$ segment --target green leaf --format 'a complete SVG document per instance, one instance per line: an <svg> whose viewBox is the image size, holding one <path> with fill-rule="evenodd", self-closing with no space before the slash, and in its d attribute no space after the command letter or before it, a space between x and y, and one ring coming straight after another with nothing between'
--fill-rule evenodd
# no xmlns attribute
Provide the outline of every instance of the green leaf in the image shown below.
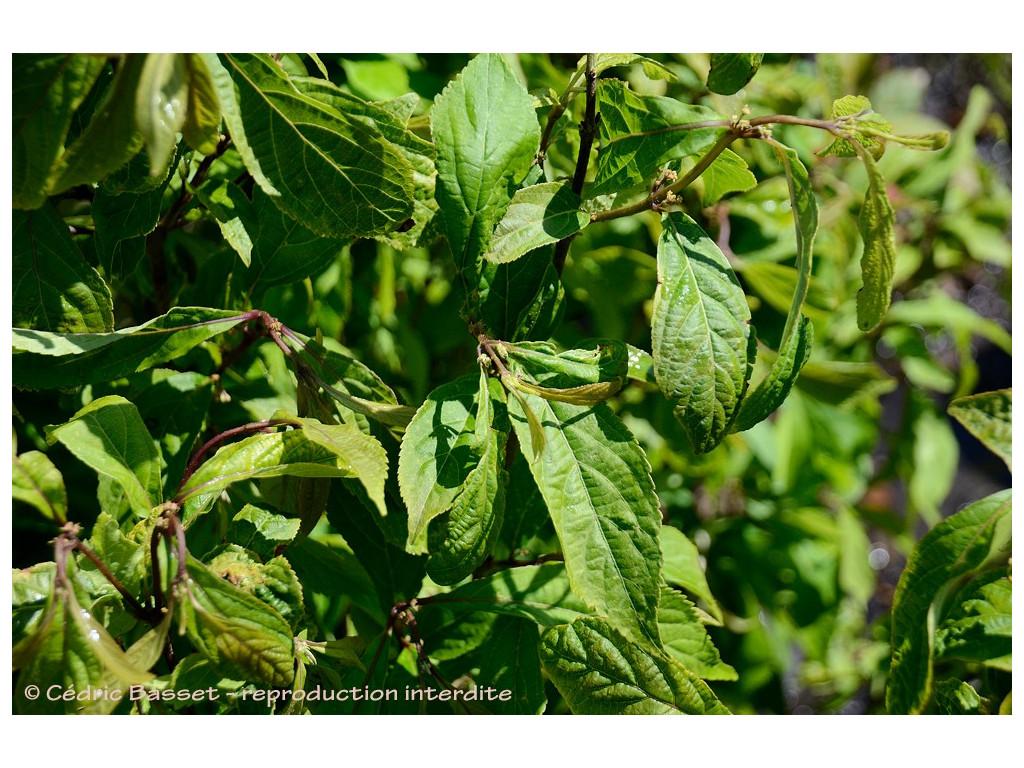
<svg viewBox="0 0 1024 768"><path fill-rule="evenodd" d="M735 681L739 678L734 668L723 662L695 608L683 595L663 585L659 610L659 625L666 652L703 680Z"/></svg>
<svg viewBox="0 0 1024 768"><path fill-rule="evenodd" d="M298 536L300 521L280 515L247 503L232 519L225 536L226 540L230 543L236 544L254 553L264 561L272 559L277 548L292 542Z"/></svg>
<svg viewBox="0 0 1024 768"><path fill-rule="evenodd" d="M857 147L864 148L875 160L882 156L885 147L884 138L880 138L879 133L887 137L892 131L892 125L880 115L873 112L869 99L863 96L847 95L833 102L831 113L831 120L839 122L844 132L850 135L850 139L837 138L827 147L818 153L823 156L855 157L862 152Z"/></svg>
<svg viewBox="0 0 1024 768"><path fill-rule="evenodd" d="M81 409L67 423L47 429L47 439L50 444L59 441L76 457L99 474L110 478L122 487L134 513L142 517L148 516L152 508L162 500L160 453L134 404L119 396L107 396L98 399Z"/></svg>
<svg viewBox="0 0 1024 768"><path fill-rule="evenodd" d="M531 97L500 54L483 54L474 58L459 75L450 82L436 99L430 113L431 131L437 151L437 201L440 207L441 224L468 294L477 288L480 260L486 250L492 231L505 212L517 187L530 169L540 144L540 132Z"/></svg>
<svg viewBox="0 0 1024 768"><path fill-rule="evenodd" d="M461 492L470 474L479 464L479 456L474 449L476 413L479 408L479 376L467 375L433 390L420 407L406 429L402 442L398 466L398 477L402 497L408 509L408 552L418 554L427 553L426 533L430 521L449 510Z"/></svg>
<svg viewBox="0 0 1024 768"><path fill-rule="evenodd" d="M399 249L417 245L438 209L435 193L436 170L433 146L407 128L406 123L384 106L370 103L345 92L327 81L310 78L293 78L293 83L303 93L329 105L349 119L360 122L377 131L401 153L411 166L414 187L413 208L410 221L403 222L402 231L393 231L378 237ZM413 107L418 99L415 94L406 94L413 96Z"/></svg>
<svg viewBox="0 0 1024 768"><path fill-rule="evenodd" d="M256 435L220 448L213 457L204 462L187 481L177 495L179 502L193 497L214 494L238 482L250 479L288 475L298 477L350 477L359 479L374 502L383 508L383 480L387 472L387 458L383 448L375 438L350 425L325 425L310 419L292 419L300 428L278 433Z"/></svg>
<svg viewBox="0 0 1024 768"><path fill-rule="evenodd" d="M156 187L136 192L113 192L109 190L116 185L100 185L93 200L92 212L95 229L93 240L100 266L111 277L128 277L146 257L146 236L153 232L159 223L163 194L173 175L168 173ZM125 176L132 177L139 166L149 167L145 152L141 152L124 168Z"/></svg>
<svg viewBox="0 0 1024 768"><path fill-rule="evenodd" d="M505 505L505 488L507 476L504 470L505 448L510 430L503 388L499 382L482 374L476 401L477 407L473 447L479 452L477 465L470 472L443 519L443 539L438 545L430 547L430 558L427 563L427 574L438 584L446 585L458 583L482 564L490 554L501 528Z"/></svg>
<svg viewBox="0 0 1024 768"><path fill-rule="evenodd" d="M52 170L49 185L49 194L57 194L78 185L98 182L127 163L143 147L143 140L135 125L135 99L146 58L146 54L127 54L121 58L104 100L95 113L86 129L68 146Z"/></svg>
<svg viewBox="0 0 1024 768"><path fill-rule="evenodd" d="M688 105L671 98L656 96L642 96L632 92L622 81L600 80L597 89L597 105L601 115L599 126L601 145L594 182L586 191L587 199L619 192L653 178L667 161L698 154L711 147L727 129L727 119L705 107ZM677 128L709 121L724 121L721 126L707 127Z"/></svg>
<svg viewBox="0 0 1024 768"><path fill-rule="evenodd" d="M225 675L243 680L254 680L274 686L288 686L294 677L293 635L288 623L274 608L221 578L199 561L189 556L186 565L189 578L178 587L177 603L183 612L186 633L195 647Z"/></svg>
<svg viewBox="0 0 1024 768"><path fill-rule="evenodd" d="M499 617L492 629L480 662L479 674L474 677L477 686L491 687L496 691L510 691L511 697L509 701L488 701L486 705L489 711L501 715L533 715L542 714L547 702L539 654L539 637L538 628L530 622L509 617Z"/></svg>
<svg viewBox="0 0 1024 768"><path fill-rule="evenodd" d="M564 565L560 563L546 563L541 565L521 566L495 572L457 587L448 593L433 596L423 602L423 610L442 613L443 619L436 621L436 625L461 622L466 613L480 611L526 619L545 627L568 623L591 613L589 608L571 589Z"/></svg>
<svg viewBox="0 0 1024 768"><path fill-rule="evenodd" d="M13 498L27 503L33 506L49 519L59 524L67 522L67 494L62 475L45 454L38 451L30 451L19 455L12 456L12 486Z"/></svg>
<svg viewBox="0 0 1024 768"><path fill-rule="evenodd" d="M662 392L675 405L674 412L699 454L713 449L728 432L751 373L748 351L752 341L746 298L727 259L718 247L690 217L681 213L668 213L663 218L663 227L658 249L659 284L655 295L652 323L652 339L655 374Z"/></svg>
<svg viewBox="0 0 1024 768"><path fill-rule="evenodd" d="M1012 472L1012 389L1005 389L958 398L950 403L947 411L988 448L1001 458Z"/></svg>
<svg viewBox="0 0 1024 768"><path fill-rule="evenodd" d="M658 644L657 606L662 554L657 543L661 517L647 459L632 435L604 402L591 407L542 399L532 394L521 394L522 401L511 399L509 407L513 427L546 503L560 541L570 582L575 593L627 635ZM536 437L528 426L524 405L538 415L546 444L541 452L536 446Z"/></svg>
<svg viewBox="0 0 1024 768"><path fill-rule="evenodd" d="M892 619L892 658L886 696L886 707L891 714L918 713L924 709L931 695L933 675L934 640L932 632L934 617L941 607L941 598L949 583L978 569L1008 541L1011 510L1011 491L1006 489L970 505L933 528L918 544L909 559L894 595Z"/></svg>
<svg viewBox="0 0 1024 768"><path fill-rule="evenodd" d="M28 212L16 211L12 214L13 239L12 254L12 273L16 278L12 285L11 303L12 321L15 326L59 333L101 332L113 330L113 313L110 290L97 271L88 264L73 241L64 222L50 205L44 205L37 210Z"/></svg>
<svg viewBox="0 0 1024 768"><path fill-rule="evenodd" d="M189 104L190 75L187 60L187 54L163 53L148 53L145 58L136 93L135 118L137 128L144 138L151 163L151 173L156 174L167 164L177 143L177 135L184 125Z"/></svg>
<svg viewBox="0 0 1024 768"><path fill-rule="evenodd" d="M940 714L953 715L983 714L988 712L987 701L981 698L975 689L968 683L952 679L939 682L935 687L935 701Z"/></svg>
<svg viewBox="0 0 1024 768"><path fill-rule="evenodd" d="M411 215L413 193L412 168L400 152L377 131L300 92L277 64L265 55L204 55L224 111L224 116L233 141L257 183L287 213L309 229L324 237L374 236L395 228Z"/></svg>
<svg viewBox="0 0 1024 768"><path fill-rule="evenodd" d="M85 54L33 54L17 53L12 56L12 192L12 202L15 209L35 209L44 204L48 193L47 184L51 169L61 154L74 112L86 97L106 63L105 57Z"/></svg>
<svg viewBox="0 0 1024 768"><path fill-rule="evenodd" d="M143 324L108 333L54 333L14 328L12 374L14 386L24 388L64 388L117 379L180 357L193 347L249 319L248 315L233 311L191 307L176 307L165 314Z"/></svg>
<svg viewBox="0 0 1024 768"><path fill-rule="evenodd" d="M861 260L863 287L857 292L857 311L858 325L862 331L867 332L877 327L884 317L890 305L896 257L895 228L895 213L887 194L885 180L874 160L864 149L858 151L868 173L869 185L859 217L858 224L864 242Z"/></svg>
<svg viewBox="0 0 1024 768"><path fill-rule="evenodd" d="M541 660L549 677L575 714L729 714L727 710L718 700L704 682L674 659L660 651L631 641L602 618L582 618L572 623L547 629L541 636Z"/></svg>
<svg viewBox="0 0 1024 768"><path fill-rule="evenodd" d="M75 700L55 702L49 701L45 692L55 685L62 691L72 690L78 693L91 688L97 688L112 679L129 684L141 684L152 680L154 675L125 653L102 624L81 603L68 577L55 583L47 604L46 614L34 632L13 647L13 667L21 670L14 703L15 711L25 714L77 713L88 710L90 704ZM43 692L34 700L27 699L24 694L29 682Z"/></svg>
<svg viewBox="0 0 1024 768"><path fill-rule="evenodd" d="M238 255L245 267L250 267L253 241L259 226L252 203L241 188L225 180L220 180L211 184L201 185L197 191L197 196L205 207L212 213L225 240Z"/></svg>
<svg viewBox="0 0 1024 768"><path fill-rule="evenodd" d="M813 242L818 226L818 208L809 177L795 150L781 145L775 145L786 170L796 231L798 278L784 329L779 351L767 376L743 399L733 431L745 430L765 419L783 403L810 356L813 343L813 326L801 313L811 279Z"/></svg>
<svg viewBox="0 0 1024 768"><path fill-rule="evenodd" d="M710 69L707 79L707 87L714 93L725 95L730 95L736 93L750 81L759 69L764 53L716 53L711 55L710 62Z"/></svg>
<svg viewBox="0 0 1024 768"><path fill-rule="evenodd" d="M725 195L737 192L744 192L754 188L757 184L757 180L745 161L738 155L727 147L721 153L700 176L703 186L701 193L701 203L707 208L722 199Z"/></svg>
<svg viewBox="0 0 1024 768"><path fill-rule="evenodd" d="M589 214L581 210L579 196L573 192L569 182L548 182L527 187L517 191L504 215L498 223L485 256L488 261L499 263L514 261L533 249L556 242L580 232L590 221Z"/></svg>
<svg viewBox="0 0 1024 768"><path fill-rule="evenodd" d="M663 578L667 583L684 589L704 602L709 612L719 624L724 620L720 606L711 593L704 570L701 564L699 551L695 544L678 529L668 525L663 525L660 532L660 544L664 559Z"/></svg>
<svg viewBox="0 0 1024 768"><path fill-rule="evenodd" d="M273 557L264 563L256 561L247 551L236 545L228 545L224 550L208 561L207 566L211 571L245 592L252 595L273 608L287 621L293 631L297 630L304 616L304 610L302 586L287 560L282 556Z"/></svg>
<svg viewBox="0 0 1024 768"><path fill-rule="evenodd" d="M597 53L595 57L595 72L598 76L607 69L618 67L624 67L638 64L642 66L645 76L653 80L666 80L671 82L676 80L675 74L661 63L653 59L632 53ZM587 57L583 55L577 65L577 69L569 81L576 82L585 75Z"/></svg>
<svg viewBox="0 0 1024 768"><path fill-rule="evenodd" d="M1008 672L1012 672L1012 584L1009 568L1001 568L989 571L977 577L964 586L950 601L950 608L937 628L935 636L935 659L939 661L957 659L976 662Z"/></svg>
<svg viewBox="0 0 1024 768"><path fill-rule="evenodd" d="M184 61L189 81L185 119L181 129L185 141L194 149L204 155L209 156L215 153L220 141L221 109L215 86L208 68L200 54L184 54Z"/></svg>

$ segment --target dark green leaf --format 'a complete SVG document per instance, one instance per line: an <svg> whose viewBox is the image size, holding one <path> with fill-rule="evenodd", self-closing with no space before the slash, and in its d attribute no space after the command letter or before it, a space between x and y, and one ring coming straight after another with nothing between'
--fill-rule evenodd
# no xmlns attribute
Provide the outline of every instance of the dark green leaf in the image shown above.
<svg viewBox="0 0 1024 768"><path fill-rule="evenodd" d="M66 334L17 329L13 333L13 385L24 388L63 388L117 379L180 357L191 348L247 320L248 316L233 311L191 307L176 307L166 314L140 325L108 333L78 333Z"/></svg>
<svg viewBox="0 0 1024 768"><path fill-rule="evenodd" d="M122 487L133 512L141 517L148 516L153 507L162 501L161 467L160 452L149 433L135 405L122 397L113 395L97 399L77 412L71 420L57 427L48 428L48 443L59 441L80 460L101 475L109 477Z"/></svg>
<svg viewBox="0 0 1024 768"><path fill-rule="evenodd" d="M157 186L135 192L111 192L107 185L100 185L93 201L92 211L95 228L93 240L101 267L112 277L125 277L131 274L146 257L146 237L156 229L160 218L163 194L172 177L170 173L164 177L156 177L160 182ZM145 153L141 153L124 168L125 175L131 177L138 173L137 167L148 167Z"/></svg>
<svg viewBox="0 0 1024 768"><path fill-rule="evenodd" d="M374 236L396 228L412 214L413 187L411 166L398 150L377 131L300 92L276 63L263 55L203 55L217 89L230 135L250 172L267 196L304 226L324 237Z"/></svg>
<svg viewBox="0 0 1024 768"><path fill-rule="evenodd" d="M581 210L579 196L573 192L569 182L551 182L531 186L518 190L493 233L485 258L493 263L503 263L515 260L532 250L574 235L582 230L589 222L589 214Z"/></svg>
<svg viewBox="0 0 1024 768"><path fill-rule="evenodd" d="M712 92L724 95L730 95L735 93L745 86L753 77L760 67L764 53L717 53L711 55L707 86Z"/></svg>
<svg viewBox="0 0 1024 768"><path fill-rule="evenodd" d="M661 390L675 406L674 412L698 453L709 451L728 433L751 372L748 351L751 342L750 315L745 296L727 259L718 247L691 218L681 213L670 213L663 217L663 228L658 250L659 284L654 299L652 338L655 373Z"/></svg>
<svg viewBox="0 0 1024 768"><path fill-rule="evenodd" d="M20 54L13 54L11 75L12 89L12 202L15 209L36 209L44 203L48 192L47 185L51 169L61 153L73 114L97 79L106 62L105 57L85 54Z"/></svg>
<svg viewBox="0 0 1024 768"><path fill-rule="evenodd" d="M988 712L987 701L981 698L975 689L968 683L952 679L939 682L935 687L935 701L940 714L951 715L984 714Z"/></svg>
<svg viewBox="0 0 1024 768"><path fill-rule="evenodd" d="M947 411L954 417L987 447L1002 459L1012 471L1012 389L1003 389L959 398L950 403Z"/></svg>
<svg viewBox="0 0 1024 768"><path fill-rule="evenodd" d="M539 654L539 635L537 626L530 622L509 617L499 617L493 627L480 663L480 672L475 678L477 686L491 687L497 692L511 692L510 701L488 701L486 707L495 714L511 715L542 714L547 702Z"/></svg>
<svg viewBox="0 0 1024 768"><path fill-rule="evenodd" d="M885 705L891 714L922 712L932 692L934 643L928 616L949 582L970 573L980 567L1006 543L1010 534L1011 492L1007 489L972 504L939 524L922 539L914 550L900 579L893 601L892 628L892 658Z"/></svg>
<svg viewBox="0 0 1024 768"><path fill-rule="evenodd" d="M541 660L548 675L575 714L729 714L727 710L702 680L664 652L630 641L602 618L582 618L569 625L560 625L547 630L541 636Z"/></svg>
<svg viewBox="0 0 1024 768"><path fill-rule="evenodd" d="M15 326L59 333L103 332L113 330L113 312L109 288L94 268L87 263L73 241L64 222L48 204L30 212L15 211L12 216L13 235L12 270L18 278L12 285L11 305L12 321Z"/></svg>

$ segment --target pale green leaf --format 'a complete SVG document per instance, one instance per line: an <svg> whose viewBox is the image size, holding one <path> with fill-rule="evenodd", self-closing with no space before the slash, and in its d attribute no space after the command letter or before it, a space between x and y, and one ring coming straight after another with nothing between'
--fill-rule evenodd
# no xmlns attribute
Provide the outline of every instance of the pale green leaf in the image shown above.
<svg viewBox="0 0 1024 768"><path fill-rule="evenodd" d="M575 714L729 714L727 710L702 680L664 652L629 640L602 618L582 618L569 625L560 625L547 630L541 636L541 659L547 674Z"/></svg>
<svg viewBox="0 0 1024 768"><path fill-rule="evenodd" d="M200 54L184 54L189 83L185 119L181 129L185 141L194 149L204 155L209 156L215 153L220 140L221 110L217 92L208 68Z"/></svg>
<svg viewBox="0 0 1024 768"><path fill-rule="evenodd" d="M713 449L728 432L752 371L748 358L751 342L750 315L745 296L727 259L718 247L688 215L680 213L669 213L663 217L663 227L658 249L659 284L655 295L652 323L652 339L655 374L662 392L675 405L674 412L699 454Z"/></svg>
<svg viewBox="0 0 1024 768"><path fill-rule="evenodd" d="M67 522L67 494L62 475L45 454L38 451L29 451L12 457L12 484L13 498L28 503L38 510L46 517L60 524Z"/></svg>
<svg viewBox="0 0 1024 768"><path fill-rule="evenodd" d="M244 265L250 268L252 257L253 241L259 226L252 203L241 188L223 179L211 185L203 185L197 191L197 196L206 208L212 213L225 240L238 255Z"/></svg>
<svg viewBox="0 0 1024 768"><path fill-rule="evenodd" d="M189 556L186 566L189 578L178 587L177 603L184 614L186 631L191 643L225 675L243 680L254 680L274 686L288 686L294 677L293 635L288 623L274 608L221 578L199 561Z"/></svg>
<svg viewBox="0 0 1024 768"><path fill-rule="evenodd" d="M660 544L664 559L663 578L667 583L681 588L703 601L711 615L721 624L723 617L721 608L711 593L696 545L677 528L667 525L663 525L660 532Z"/></svg>
<svg viewBox="0 0 1024 768"><path fill-rule="evenodd" d="M483 377L475 400L477 407L473 446L478 453L478 463L467 476L458 494L443 519L443 538L439 544L430 546L430 558L427 563L427 572L433 581L441 585L455 584L476 570L490 554L501 528L505 505L505 488L507 476L504 470L506 444L510 430L503 389L497 380ZM482 445L478 440L482 431L481 424L486 431Z"/></svg>
<svg viewBox="0 0 1024 768"><path fill-rule="evenodd" d="M302 586L287 560L282 556L273 557L264 562L257 561L252 555L236 545L229 545L205 564L211 571L245 592L252 595L273 608L288 622L294 632L305 615Z"/></svg>
<svg viewBox="0 0 1024 768"><path fill-rule="evenodd" d="M656 617L662 555L657 541L661 518L647 459L637 442L604 402L591 407L542 399L532 394L522 394L523 402L538 416L546 444L541 452L535 448L536 440L518 399L508 401L512 424L547 506L560 541L572 590L623 632L640 640L659 641Z"/></svg>
<svg viewBox="0 0 1024 768"><path fill-rule="evenodd" d="M958 398L949 404L948 412L985 445L1005 462L1008 468L1012 470L1012 389L1005 389Z"/></svg>
<svg viewBox="0 0 1024 768"><path fill-rule="evenodd" d="M97 399L78 411L67 423L46 429L48 442L60 441L73 455L100 474L110 478L122 487L134 513L142 517L147 516L153 507L162 500L160 451L150 435L135 405L123 397L111 395Z"/></svg>
<svg viewBox="0 0 1024 768"><path fill-rule="evenodd" d="M748 191L757 185L757 180L745 161L738 155L727 147L721 153L701 175L700 179L702 183L701 202L706 207L713 205L728 194Z"/></svg>
<svg viewBox="0 0 1024 768"><path fill-rule="evenodd" d="M115 76L108 89L107 94L86 128L65 150L51 172L49 194L59 193L78 185L98 182L127 163L142 147L144 142L135 125L135 99L146 56L146 54L127 54L118 62Z"/></svg>
<svg viewBox="0 0 1024 768"><path fill-rule="evenodd" d="M753 77L760 67L764 53L715 53L710 56L710 69L707 79L708 89L717 94L728 95L734 94L746 85Z"/></svg>
<svg viewBox="0 0 1024 768"><path fill-rule="evenodd" d="M606 70L615 67L622 67L640 64L648 78L656 80L676 81L676 75L663 64L653 59L632 53L597 53L595 57L595 73L599 75ZM583 56L578 63L576 71L570 80L577 81L585 75L587 56Z"/></svg>
<svg viewBox="0 0 1024 768"><path fill-rule="evenodd" d="M863 252L860 264L862 273L863 287L857 292L857 311L858 325L863 332L876 328L885 316L890 304L896 256L895 227L895 213L887 193L885 180L874 160L866 151L860 149L859 153L868 173L869 185L861 210L858 223L863 240Z"/></svg>
<svg viewBox="0 0 1024 768"><path fill-rule="evenodd" d="M1006 544L1010 535L1011 491L1006 489L970 505L937 525L920 541L910 557L895 592L892 613L892 657L886 695L886 707L891 714L920 713L926 705L932 692L934 644L932 612L940 610L942 594L949 583L976 570Z"/></svg>
<svg viewBox="0 0 1024 768"><path fill-rule="evenodd" d="M765 419L783 403L809 357L813 343L813 328L808 319L801 314L811 278L813 241L818 227L818 208L809 177L795 150L781 145L775 145L786 171L796 232L798 276L778 353L767 376L743 399L734 427L735 432L745 430Z"/></svg>
<svg viewBox="0 0 1024 768"><path fill-rule="evenodd" d="M723 662L695 608L682 594L663 585L659 610L659 625L665 651L699 677L705 680L733 681L739 679L735 669Z"/></svg>
<svg viewBox="0 0 1024 768"><path fill-rule="evenodd" d="M13 339L12 377L14 386L25 388L66 388L91 383L111 381L180 357L190 349L248 319L247 315L232 311L194 307L176 307L167 313L141 325L122 329L109 333L54 333L14 328Z"/></svg>
<svg viewBox="0 0 1024 768"><path fill-rule="evenodd" d="M12 184L12 202L15 209L36 209L44 203L48 194L47 185L51 169L61 154L74 112L83 101L105 65L106 57L86 54L36 54L14 53L11 62L12 133L13 147L11 158Z"/></svg>
<svg viewBox="0 0 1024 768"><path fill-rule="evenodd" d="M479 379L474 375L467 375L434 390L420 407L406 429L402 442L398 466L398 477L402 497L408 509L409 520L408 551L415 554L426 553L426 529L431 520L447 511L458 496L469 475L480 461L474 448Z"/></svg>
<svg viewBox="0 0 1024 768"><path fill-rule="evenodd" d="M184 125L189 104L190 74L186 59L187 54L165 53L148 53L145 58L136 92L135 117L136 128L143 136L150 159L152 174L156 174L167 164L177 143L177 135Z"/></svg>
<svg viewBox="0 0 1024 768"><path fill-rule="evenodd" d="M72 239L67 226L48 203L34 211L12 213L13 228L11 302L12 321L15 326L59 333L108 332L113 329L113 312L110 290L99 274L85 259Z"/></svg>
<svg viewBox="0 0 1024 768"><path fill-rule="evenodd" d="M987 572L968 583L950 601L950 608L937 628L935 638L935 660L959 659L976 662L1008 672L1012 672L1012 584L1009 568L1001 568Z"/></svg>
<svg viewBox="0 0 1024 768"><path fill-rule="evenodd" d="M589 222L589 214L581 210L579 196L573 192L569 182L548 182L527 187L517 191L504 215L498 223L491 240L485 258L493 263L503 263L515 260L533 249L556 242L580 232Z"/></svg>
<svg viewBox="0 0 1024 768"><path fill-rule="evenodd" d="M204 55L220 100L229 132L249 171L274 202L309 229L324 237L373 236L394 229L411 215L413 193L412 168L400 152L377 131L300 92L274 60L262 55Z"/></svg>

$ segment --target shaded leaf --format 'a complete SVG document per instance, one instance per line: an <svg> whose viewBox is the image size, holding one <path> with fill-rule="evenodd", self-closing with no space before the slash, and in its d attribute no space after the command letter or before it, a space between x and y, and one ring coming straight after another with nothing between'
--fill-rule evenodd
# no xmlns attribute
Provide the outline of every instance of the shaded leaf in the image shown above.
<svg viewBox="0 0 1024 768"><path fill-rule="evenodd" d="M48 193L47 184L51 169L61 154L74 112L86 97L106 63L105 57L85 54L39 54L15 53L11 59L12 107L12 202L15 209L36 209L44 203Z"/></svg>
<svg viewBox="0 0 1024 768"><path fill-rule="evenodd" d="M533 715L542 714L547 702L539 654L539 637L538 628L528 621L500 616L493 627L480 663L480 669L475 681L478 686L491 687L500 692L508 691L512 695L509 701L488 701L486 705L490 712L503 715Z"/></svg>
<svg viewBox="0 0 1024 768"><path fill-rule="evenodd" d="M127 163L143 147L143 140L135 125L135 99L146 56L146 54L127 54L118 62L114 78L109 87L105 98L85 130L68 146L51 172L49 194L57 194L78 185L98 182Z"/></svg>
<svg viewBox="0 0 1024 768"><path fill-rule="evenodd" d="M54 333L14 328L13 339L12 377L14 386L25 388L67 388L89 383L114 380L180 357L191 348L249 319L247 315L232 311L194 307L176 307L167 313L141 325L122 329L109 333Z"/></svg>
<svg viewBox="0 0 1024 768"><path fill-rule="evenodd" d="M15 277L12 283L11 304L12 322L15 326L59 333L103 332L113 330L113 314L110 290L97 271L87 263L72 239L67 226L50 205L45 205L32 212L15 211L12 215L13 240L12 253L12 273Z"/></svg>
<svg viewBox="0 0 1024 768"><path fill-rule="evenodd" d="M187 61L187 54L163 53L148 53L145 57L136 92L135 123L145 142L151 163L151 173L155 174L166 165L177 143L177 135L184 125L189 104L190 73Z"/></svg>
<svg viewBox="0 0 1024 768"><path fill-rule="evenodd" d="M189 83L185 118L181 131L186 142L194 149L204 155L209 156L215 153L220 140L221 110L215 86L208 68L200 54L184 54Z"/></svg>
<svg viewBox="0 0 1024 768"><path fill-rule="evenodd" d="M952 715L987 714L987 701L983 699L971 685L965 682L950 679L939 682L935 687L935 701L940 714Z"/></svg>
<svg viewBox="0 0 1024 768"><path fill-rule="evenodd" d="M753 77L760 67L764 53L717 53L710 56L710 69L707 79L707 86L712 92L724 95L730 95L735 93L745 86Z"/></svg>

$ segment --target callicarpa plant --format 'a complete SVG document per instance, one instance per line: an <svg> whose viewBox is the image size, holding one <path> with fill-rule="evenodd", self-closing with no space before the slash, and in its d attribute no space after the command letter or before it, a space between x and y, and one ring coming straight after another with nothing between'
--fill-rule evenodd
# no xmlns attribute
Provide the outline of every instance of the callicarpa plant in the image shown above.
<svg viewBox="0 0 1024 768"><path fill-rule="evenodd" d="M988 375L1009 353L1009 189L993 160L1008 152L1009 57L970 59L987 77L948 124L925 110L930 70L882 56L733 54L415 55L159 54L14 54L13 59L13 700L16 713L471 714L715 714L767 712L1010 713L1011 703L1010 388ZM964 499L957 476L978 471Z"/></svg>

